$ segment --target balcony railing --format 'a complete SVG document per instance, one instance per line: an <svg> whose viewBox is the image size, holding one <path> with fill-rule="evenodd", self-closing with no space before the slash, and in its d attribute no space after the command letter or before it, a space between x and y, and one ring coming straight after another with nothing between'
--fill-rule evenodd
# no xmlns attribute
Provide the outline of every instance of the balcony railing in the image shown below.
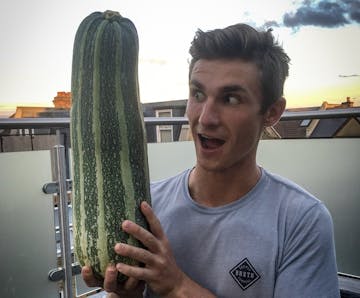
<svg viewBox="0 0 360 298"><path fill-rule="evenodd" d="M65 291L64 287L48 280L49 271L63 278L63 272L57 268L65 265L57 263L57 253L61 252L59 234L61 230L59 208L54 208L54 199L42 191L43 185L56 180L53 165L54 157L48 153L54 149L25 152L0 153L0 246L1 250L0 261L2 265L0 272L0 297L59 297L59 291ZM340 285L343 297L360 297L360 184L358 180L360 176L360 138L341 139L262 140L259 145L258 163L268 170L290 178L317 196L326 205L333 217ZM161 179L193 166L196 160L192 142L148 143L149 168L151 180ZM0 119L0 129L44 128L68 129L69 125L69 118L33 118L31 119ZM359 110L347 109L321 112L284 113L283 120L355 117L360 117ZM145 118L146 125L170 125L187 124L187 118ZM78 274L78 267L74 267L75 296L83 294L90 290L83 283ZM67 174L71 177L70 169ZM69 167L68 161L64 164Z"/></svg>
<svg viewBox="0 0 360 298"><path fill-rule="evenodd" d="M69 128L70 124L70 118L65 118L0 118L0 129L11 129L34 128ZM306 119L322 119L337 118L360 117L360 109L356 108L347 108L345 109L340 109L309 111L291 112L285 111L280 120L283 121ZM146 125L180 125L189 123L187 117L145 117L144 121Z"/></svg>

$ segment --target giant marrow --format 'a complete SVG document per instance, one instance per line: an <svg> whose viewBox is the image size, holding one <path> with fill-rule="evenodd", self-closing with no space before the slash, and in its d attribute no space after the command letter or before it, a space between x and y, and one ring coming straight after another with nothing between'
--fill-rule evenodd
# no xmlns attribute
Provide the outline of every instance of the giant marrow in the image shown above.
<svg viewBox="0 0 360 298"><path fill-rule="evenodd" d="M82 266L87 265L92 267L95 276L102 278L106 267L110 263L124 262L135 265L135 261L118 256L114 252L114 243L121 242L141 246L139 242L121 230L121 221L129 219L146 228L147 224L139 208L140 202L145 200L151 204L146 141L142 111L139 98L138 77L138 35L133 22L114 11L93 12L81 22L75 36L73 51L72 74L71 86L72 98L71 120L70 124L72 153L74 245L77 259ZM125 276L119 275L118 280L125 280Z"/></svg>

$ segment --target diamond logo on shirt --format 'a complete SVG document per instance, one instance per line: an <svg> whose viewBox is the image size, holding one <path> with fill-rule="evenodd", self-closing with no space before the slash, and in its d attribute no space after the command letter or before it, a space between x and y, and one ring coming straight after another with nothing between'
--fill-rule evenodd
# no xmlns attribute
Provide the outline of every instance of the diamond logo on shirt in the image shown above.
<svg viewBox="0 0 360 298"><path fill-rule="evenodd" d="M252 265L247 258L244 259L229 271L230 274L237 283L242 289L243 290L245 290L255 283L259 278L260 280L260 276L256 271Z"/></svg>

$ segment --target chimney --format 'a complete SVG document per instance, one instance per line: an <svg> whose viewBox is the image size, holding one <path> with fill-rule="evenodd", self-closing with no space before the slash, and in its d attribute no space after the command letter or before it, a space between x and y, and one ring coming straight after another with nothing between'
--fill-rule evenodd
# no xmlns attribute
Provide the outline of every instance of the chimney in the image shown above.
<svg viewBox="0 0 360 298"><path fill-rule="evenodd" d="M354 102L351 101L350 97L347 97L346 100L346 102L342 102L341 104L341 108L349 108L353 107L354 103Z"/></svg>
<svg viewBox="0 0 360 298"><path fill-rule="evenodd" d="M55 108L62 109L70 109L71 107L71 92L57 92L57 96L55 97L54 98L53 103L55 107Z"/></svg>

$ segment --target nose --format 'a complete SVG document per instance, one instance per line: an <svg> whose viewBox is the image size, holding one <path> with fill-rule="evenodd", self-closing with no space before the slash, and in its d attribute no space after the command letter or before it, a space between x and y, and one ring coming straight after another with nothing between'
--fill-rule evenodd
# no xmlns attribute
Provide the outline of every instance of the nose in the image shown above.
<svg viewBox="0 0 360 298"><path fill-rule="evenodd" d="M213 100L209 98L203 103L201 110L199 118L199 124L203 126L204 127L213 127L218 125L220 120L220 117L219 108L214 100Z"/></svg>

